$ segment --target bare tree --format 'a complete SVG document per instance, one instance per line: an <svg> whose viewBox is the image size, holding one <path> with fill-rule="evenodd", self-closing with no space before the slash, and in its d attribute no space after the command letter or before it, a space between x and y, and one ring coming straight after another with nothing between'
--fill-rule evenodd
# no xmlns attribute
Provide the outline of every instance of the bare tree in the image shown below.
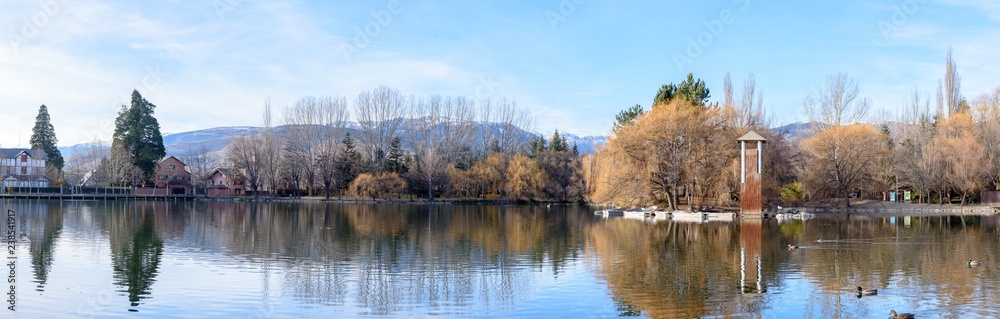
<svg viewBox="0 0 1000 319"><path fill-rule="evenodd" d="M479 115L482 128L481 135L484 154L488 154L494 146L506 155L511 156L518 154L524 147L532 134L524 134L525 131L530 132L534 130L534 120L526 109L519 108L516 102L505 98L495 100L486 100L480 103Z"/></svg>
<svg viewBox="0 0 1000 319"><path fill-rule="evenodd" d="M270 99L268 96L265 101L262 120L263 124L263 129L261 135L261 155L262 177L270 191L272 198L277 196L277 191L278 179L280 171L282 146L281 142L275 133L272 124L272 113L271 108Z"/></svg>
<svg viewBox="0 0 1000 319"><path fill-rule="evenodd" d="M331 96L319 98L308 96L300 99L292 107L286 107L283 113L287 131L286 162L295 163L295 171L300 178L305 181L308 191L308 195L312 196L315 192L316 181L321 173L318 160L324 152L330 152L335 149L330 144L336 144L342 134L347 123L348 116L345 98Z"/></svg>
<svg viewBox="0 0 1000 319"><path fill-rule="evenodd" d="M904 110L900 112L898 129L894 130L894 138L896 142L894 147L896 171L898 172L901 186L913 188L923 194L929 191L932 186L932 178L939 170L939 166L934 163L933 154L929 153L929 144L936 131L934 124L934 117L930 111L930 98L922 98L919 91L915 90ZM927 200L926 196L921 196L920 201Z"/></svg>
<svg viewBox="0 0 1000 319"><path fill-rule="evenodd" d="M1000 162L1000 87L989 94L984 94L975 100L973 104L973 116L977 124L978 135L984 148L986 155L987 163L996 163ZM1000 189L1000 165L990 165L987 171L988 188L992 190Z"/></svg>
<svg viewBox="0 0 1000 319"><path fill-rule="evenodd" d="M180 158L186 165L192 176L192 180L196 188L204 188L207 184L208 175L215 167L218 163L215 155L209 150L205 144L199 144L197 147L193 147L188 149L185 154L180 156Z"/></svg>
<svg viewBox="0 0 1000 319"><path fill-rule="evenodd" d="M468 146L475 128L473 122L475 117L472 102L462 97L450 97L433 96L420 100L413 105L411 114L412 132L408 141L415 154L416 168L420 177L427 185L429 199L433 197L433 189L438 185L448 185L446 170L449 164L453 164L457 161L459 150Z"/></svg>
<svg viewBox="0 0 1000 319"><path fill-rule="evenodd" d="M391 142L396 136L398 130L405 119L408 109L413 102L413 98L403 96L398 90L384 86L368 91L363 91L357 96L354 106L355 110L354 117L362 131L362 140L376 171L381 172L383 168L387 149Z"/></svg>
<svg viewBox="0 0 1000 319"><path fill-rule="evenodd" d="M105 170L103 173L110 177L110 183L116 186L138 186L146 178L140 168L133 163L131 152L123 147L112 147L107 161L102 161L101 167Z"/></svg>
<svg viewBox="0 0 1000 319"><path fill-rule="evenodd" d="M804 107L811 121L821 130L831 127L858 123L865 119L871 106L870 99L859 97L858 82L851 78L845 73L839 73L828 77L825 86L818 89L806 97L804 101Z"/></svg>
<svg viewBox="0 0 1000 319"><path fill-rule="evenodd" d="M757 130L761 130L769 128L771 123L770 119L766 116L763 106L763 92L757 89L756 84L755 76L751 73L744 82L743 89L740 101L734 101L731 81L728 72L724 79L724 95L725 103L723 106L727 113L729 120L728 126L736 128L741 131L750 129Z"/></svg>
<svg viewBox="0 0 1000 319"><path fill-rule="evenodd" d="M254 191L254 197L258 197L258 191L261 181L262 173L264 169L263 140L260 136L253 135L249 136L235 137L226 150L226 157L232 167L239 172L248 184L250 190Z"/></svg>
<svg viewBox="0 0 1000 319"><path fill-rule="evenodd" d="M317 172L323 184L326 199L330 199L330 190L334 185L336 178L337 169L336 162L340 150L339 143L344 136L349 115L346 98L329 96L319 99L319 117L321 125L320 141L317 145L318 155L314 160L316 162Z"/></svg>
<svg viewBox="0 0 1000 319"><path fill-rule="evenodd" d="M65 175L66 181L71 184L83 186L84 184L95 185L106 185L109 179L98 177L96 173L101 164L101 160L110 156L110 147L104 142L98 138L75 148L73 155L66 158Z"/></svg>
<svg viewBox="0 0 1000 319"><path fill-rule="evenodd" d="M963 108L962 104L961 85L961 79L957 71L957 67L952 56L953 51L951 46L949 46L946 58L946 69L944 81L943 98L948 111L948 115L958 113Z"/></svg>

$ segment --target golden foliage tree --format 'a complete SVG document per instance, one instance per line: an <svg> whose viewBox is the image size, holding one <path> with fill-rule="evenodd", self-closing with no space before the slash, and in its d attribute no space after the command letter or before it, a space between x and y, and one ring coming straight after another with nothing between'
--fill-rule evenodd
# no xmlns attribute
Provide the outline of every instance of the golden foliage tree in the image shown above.
<svg viewBox="0 0 1000 319"><path fill-rule="evenodd" d="M364 173L360 174L353 180L349 186L350 192L357 197L369 197L373 200L388 194L397 194L405 190L407 186L406 182L402 178L398 173L392 172L385 172L376 174L368 173Z"/></svg>
<svg viewBox="0 0 1000 319"><path fill-rule="evenodd" d="M802 142L802 148L806 155L805 164L805 183L809 189L820 195L842 196L846 206L850 206L850 194L866 182L871 180L874 168L880 155L885 154L883 141L878 131L869 124L854 124L845 126L833 126L809 138Z"/></svg>
<svg viewBox="0 0 1000 319"><path fill-rule="evenodd" d="M487 155L485 159L474 164L469 171L470 178L476 182L471 192L474 197L493 198L498 198L502 196L502 191L506 185L508 166L505 156L502 153L494 152Z"/></svg>
<svg viewBox="0 0 1000 319"><path fill-rule="evenodd" d="M594 158L596 162L590 165L591 170L604 168L595 181L593 198L619 203L632 202L646 203L665 202L673 209L677 209L680 194L689 195L688 203L693 205L695 197L702 199L726 193L726 174L719 174L727 169L735 153L735 130L727 124L728 120L723 108L713 105L701 105L678 99L655 106L636 120L634 124L622 128ZM637 183L643 186L639 189L628 187Z"/></svg>
<svg viewBox="0 0 1000 319"><path fill-rule="evenodd" d="M944 182L954 190L961 192L963 206L966 202L967 195L982 187L982 181L986 178L988 167L987 156L982 145L975 135L976 124L972 119L971 115L966 112L962 112L952 115L940 125L939 133L935 138L940 149L941 163L946 177Z"/></svg>
<svg viewBox="0 0 1000 319"><path fill-rule="evenodd" d="M506 186L508 198L524 200L538 198L543 194L546 183L546 174L539 166L536 161L524 155L518 155L510 159L507 172L508 179Z"/></svg>

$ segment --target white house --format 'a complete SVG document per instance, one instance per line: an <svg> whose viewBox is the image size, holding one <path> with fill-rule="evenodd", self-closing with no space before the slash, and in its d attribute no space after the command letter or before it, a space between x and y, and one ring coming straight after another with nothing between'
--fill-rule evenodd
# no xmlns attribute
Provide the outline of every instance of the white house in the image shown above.
<svg viewBox="0 0 1000 319"><path fill-rule="evenodd" d="M4 189L11 187L49 187L49 180L45 177L47 157L43 151L39 150L12 148L0 148L0 177Z"/></svg>

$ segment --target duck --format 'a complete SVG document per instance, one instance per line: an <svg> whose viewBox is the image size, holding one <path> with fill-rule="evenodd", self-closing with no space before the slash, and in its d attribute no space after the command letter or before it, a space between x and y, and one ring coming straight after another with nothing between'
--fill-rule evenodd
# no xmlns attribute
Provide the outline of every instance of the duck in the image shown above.
<svg viewBox="0 0 1000 319"><path fill-rule="evenodd" d="M915 319L915 315L911 313L905 313L897 314L895 310L890 310L890 318L895 319Z"/></svg>
<svg viewBox="0 0 1000 319"><path fill-rule="evenodd" d="M857 287L857 291L859 295L868 296L870 296L877 295L878 291L877 289L863 289L861 286Z"/></svg>
<svg viewBox="0 0 1000 319"><path fill-rule="evenodd" d="M982 262L980 261L972 260L968 260L968 266L971 267L978 267L982 265Z"/></svg>
<svg viewBox="0 0 1000 319"><path fill-rule="evenodd" d="M798 249L799 247L800 246L789 244L788 243L788 248L789 250Z"/></svg>

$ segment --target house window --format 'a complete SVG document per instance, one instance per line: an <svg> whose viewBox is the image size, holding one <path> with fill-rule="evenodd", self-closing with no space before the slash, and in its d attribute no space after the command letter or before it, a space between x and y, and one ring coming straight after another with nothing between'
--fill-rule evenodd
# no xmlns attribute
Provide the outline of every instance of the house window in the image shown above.
<svg viewBox="0 0 1000 319"><path fill-rule="evenodd" d="M27 155L22 155L21 158L21 162L27 162Z"/></svg>
<svg viewBox="0 0 1000 319"><path fill-rule="evenodd" d="M172 170L175 169L175 165L168 165L167 168Z"/></svg>
<svg viewBox="0 0 1000 319"><path fill-rule="evenodd" d="M21 174L23 175L27 174L27 167L23 166L21 168Z"/></svg>
<svg viewBox="0 0 1000 319"><path fill-rule="evenodd" d="M167 176L165 175L160 175L159 178L159 180L166 180Z"/></svg>

